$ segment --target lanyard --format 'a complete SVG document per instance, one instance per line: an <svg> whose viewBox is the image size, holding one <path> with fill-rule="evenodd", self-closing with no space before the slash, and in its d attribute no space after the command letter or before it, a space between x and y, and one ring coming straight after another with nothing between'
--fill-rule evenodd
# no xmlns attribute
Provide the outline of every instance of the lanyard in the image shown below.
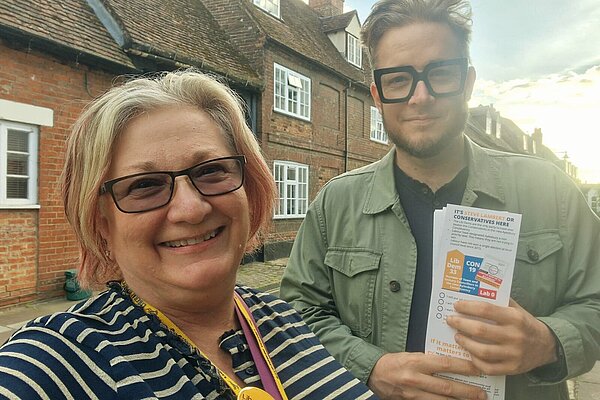
<svg viewBox="0 0 600 400"><path fill-rule="evenodd" d="M267 389L265 382L274 381L279 396L275 397L264 390L254 387L248 387L242 388L230 377L213 364L218 373L221 378L240 400L287 400L283 387L280 381L252 317L246 305L240 297L234 292L235 296L236 312L244 331L247 340L250 346L251 341L255 341L261 350L262 360L257 360L257 355L252 352L261 380ZM122 285L128 291L133 302L137 305L142 307L146 313L156 315L162 323L194 349L205 359L210 360L201 350L194 345L192 340L174 323L162 312L144 301L131 290L123 280ZM264 373L260 373L259 364L267 363L269 371L267 375L263 377ZM250 325L250 331L249 333L246 325Z"/></svg>
<svg viewBox="0 0 600 400"><path fill-rule="evenodd" d="M239 294L234 291L234 300L236 304L236 312L248 343L249 347L263 383L263 387L271 394L274 400L288 400L282 384L276 372L275 368L262 339L250 310Z"/></svg>

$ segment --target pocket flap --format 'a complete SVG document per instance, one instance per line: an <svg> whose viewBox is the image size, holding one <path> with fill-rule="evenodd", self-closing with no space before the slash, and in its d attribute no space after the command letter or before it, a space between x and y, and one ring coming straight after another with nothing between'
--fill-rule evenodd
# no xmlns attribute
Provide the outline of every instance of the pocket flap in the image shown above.
<svg viewBox="0 0 600 400"><path fill-rule="evenodd" d="M352 277L362 272L378 269L381 257L381 253L377 253L367 250L343 249L345 250L334 249L336 250L328 250L324 261L327 266L349 277Z"/></svg>
<svg viewBox="0 0 600 400"><path fill-rule="evenodd" d="M557 231L544 231L540 232L536 232L521 234L518 245L516 259L532 264L536 264L540 262L550 255L561 249L563 244Z"/></svg>

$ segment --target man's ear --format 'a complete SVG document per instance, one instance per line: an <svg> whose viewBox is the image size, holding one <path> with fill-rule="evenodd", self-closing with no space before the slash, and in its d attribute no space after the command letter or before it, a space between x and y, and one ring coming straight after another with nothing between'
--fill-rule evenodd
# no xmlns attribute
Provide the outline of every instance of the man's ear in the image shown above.
<svg viewBox="0 0 600 400"><path fill-rule="evenodd" d="M382 113L382 103L376 86L374 82L372 82L370 86L370 92L376 106L380 113Z"/></svg>
<svg viewBox="0 0 600 400"><path fill-rule="evenodd" d="M476 71L474 67L473 66L469 66L466 79L465 86L464 95L465 93L465 101L467 101L468 102L471 98L474 87L474 85L476 78Z"/></svg>

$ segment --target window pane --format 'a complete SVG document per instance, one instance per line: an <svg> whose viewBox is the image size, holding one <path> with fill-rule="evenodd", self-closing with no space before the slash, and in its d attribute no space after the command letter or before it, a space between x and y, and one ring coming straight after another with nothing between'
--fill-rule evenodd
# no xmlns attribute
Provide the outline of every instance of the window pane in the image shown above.
<svg viewBox="0 0 600 400"><path fill-rule="evenodd" d="M7 175L28 175L28 156L24 154L15 154L7 153Z"/></svg>
<svg viewBox="0 0 600 400"><path fill-rule="evenodd" d="M8 151L23 152L28 152L28 142L29 136L27 132L20 131L9 129L7 129L7 147Z"/></svg>
<svg viewBox="0 0 600 400"><path fill-rule="evenodd" d="M28 178L12 177L7 177L7 198L12 199L28 199Z"/></svg>
<svg viewBox="0 0 600 400"><path fill-rule="evenodd" d="M290 166L287 170L287 180L295 181L296 179L296 169L291 167Z"/></svg>

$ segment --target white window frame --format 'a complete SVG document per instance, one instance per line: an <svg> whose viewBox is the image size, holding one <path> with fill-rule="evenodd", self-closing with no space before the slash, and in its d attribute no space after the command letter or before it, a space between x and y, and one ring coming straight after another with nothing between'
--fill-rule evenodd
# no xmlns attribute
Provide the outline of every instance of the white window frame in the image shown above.
<svg viewBox="0 0 600 400"><path fill-rule="evenodd" d="M19 208L25 206L34 206L38 205L38 151L39 131L38 126L10 121L0 120L0 208ZM8 153L25 155L27 158L28 175L16 175L12 177L26 177L28 182L27 185L28 198L8 198L7 181L9 177L8 170ZM27 152L17 152L8 150L8 129L21 132L23 135L27 135L28 147Z"/></svg>
<svg viewBox="0 0 600 400"><path fill-rule="evenodd" d="M346 35L346 40L347 44L346 49L346 57L349 63L359 68L362 68L362 47L358 38L348 32Z"/></svg>
<svg viewBox="0 0 600 400"><path fill-rule="evenodd" d="M280 0L253 0L253 4L270 14L276 17L276 18L280 18Z"/></svg>
<svg viewBox="0 0 600 400"><path fill-rule="evenodd" d="M311 79L274 62L274 110L278 112L298 118L303 120L310 121L311 111Z"/></svg>
<svg viewBox="0 0 600 400"><path fill-rule="evenodd" d="M523 142L523 149L524 151L528 151L529 149L528 143L528 139L526 135L524 135L522 136Z"/></svg>
<svg viewBox="0 0 600 400"><path fill-rule="evenodd" d="M591 196L590 203L590 207L595 213L600 215L600 196Z"/></svg>
<svg viewBox="0 0 600 400"><path fill-rule="evenodd" d="M388 144L388 137L384 127L382 118L381 114L377 108L371 105L370 112L370 139L373 141L384 144Z"/></svg>
<svg viewBox="0 0 600 400"><path fill-rule="evenodd" d="M275 160L273 168L273 173L278 191L278 196L274 212L274 219L280 219L301 218L305 217L309 204L308 200L309 182L309 169L308 165L285 161ZM293 171L295 178L289 178L289 171Z"/></svg>

